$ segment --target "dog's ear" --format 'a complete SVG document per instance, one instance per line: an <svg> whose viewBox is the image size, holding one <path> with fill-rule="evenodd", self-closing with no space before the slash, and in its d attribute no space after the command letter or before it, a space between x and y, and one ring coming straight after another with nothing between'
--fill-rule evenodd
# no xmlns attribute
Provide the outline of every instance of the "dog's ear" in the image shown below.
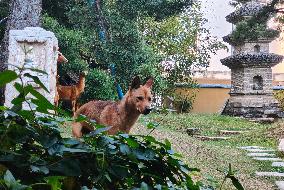
<svg viewBox="0 0 284 190"><path fill-rule="evenodd" d="M140 77L139 76L135 76L132 81L130 88L131 89L138 89L139 88L141 84Z"/></svg>
<svg viewBox="0 0 284 190"><path fill-rule="evenodd" d="M144 85L145 86L149 88L153 88L152 87L154 80L151 76L146 82Z"/></svg>

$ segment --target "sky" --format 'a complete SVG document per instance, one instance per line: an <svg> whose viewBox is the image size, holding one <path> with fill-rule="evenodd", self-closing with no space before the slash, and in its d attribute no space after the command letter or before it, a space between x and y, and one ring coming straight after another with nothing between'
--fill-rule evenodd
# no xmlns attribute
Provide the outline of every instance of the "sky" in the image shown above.
<svg viewBox="0 0 284 190"><path fill-rule="evenodd" d="M232 24L227 22L225 17L236 9L229 5L230 0L201 0L201 7L202 7L201 11L203 12L204 16L209 22L205 25L211 32L211 34L217 37L221 40L223 36L228 35L232 30ZM224 58L231 55L231 46L225 43L228 47L229 51L223 50L217 51L217 55L213 55L210 64L209 71L229 71L230 69L225 66L221 65L220 59ZM270 52L279 54L284 56L284 43L283 39L284 35L283 33L278 39L271 43L270 48ZM284 73L284 62L274 67L273 70L274 73ZM275 25L269 24L273 27Z"/></svg>

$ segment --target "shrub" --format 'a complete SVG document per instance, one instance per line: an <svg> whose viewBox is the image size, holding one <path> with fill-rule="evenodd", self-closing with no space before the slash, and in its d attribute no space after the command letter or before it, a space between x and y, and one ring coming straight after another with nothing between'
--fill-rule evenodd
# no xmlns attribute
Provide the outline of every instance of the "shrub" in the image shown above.
<svg viewBox="0 0 284 190"><path fill-rule="evenodd" d="M73 121L68 117L62 118L49 113L56 109L50 102L33 88L31 84L26 85L16 82L15 86L19 94L13 101L14 106L11 108L0 106L0 189L90 189L154 189L200 189L201 183L194 183L190 175L190 171L199 171L186 165L179 159L180 155L174 152L169 141L159 142L150 136L132 136L125 134L121 134L113 136L109 136L103 133L108 129L89 121L83 117L79 117L77 121L81 121L88 122L97 129L81 140L69 138L63 138L60 133L60 126L64 124L66 125L66 121ZM5 71L0 74L0 87L22 76L13 71ZM36 110L22 110L22 105L24 102L28 104L32 103L36 106ZM32 76L33 81L43 87L43 85L37 76ZM25 67L25 63L23 68L18 68L21 74ZM149 124L147 128L153 128L154 124ZM42 74L47 74L43 71L38 71Z"/></svg>
<svg viewBox="0 0 284 190"><path fill-rule="evenodd" d="M277 90L277 91L273 93L275 98L277 99L282 110L284 110L284 90Z"/></svg>
<svg viewBox="0 0 284 190"><path fill-rule="evenodd" d="M91 45L92 37L79 30L73 30L65 27L61 25L53 18L45 14L43 17L43 27L47 30L54 32L56 37L58 38L60 50L66 57L70 62L66 64L60 64L58 67L58 73L60 77L60 83L64 85L70 85L76 83L74 75L79 77L79 73L87 69L89 65L82 59L80 54L81 52L88 53L90 49Z"/></svg>
<svg viewBox="0 0 284 190"><path fill-rule="evenodd" d="M104 71L96 69L91 69L93 70L90 70L86 77L86 85L85 90L81 97L81 101L85 103L92 100L113 100L117 98L117 94L115 90L116 88L113 80L110 76L109 74Z"/></svg>

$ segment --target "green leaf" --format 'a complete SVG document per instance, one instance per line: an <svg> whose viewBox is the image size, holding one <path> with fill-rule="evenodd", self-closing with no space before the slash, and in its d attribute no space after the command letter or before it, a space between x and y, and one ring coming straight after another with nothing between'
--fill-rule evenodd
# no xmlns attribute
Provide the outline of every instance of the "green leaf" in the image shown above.
<svg viewBox="0 0 284 190"><path fill-rule="evenodd" d="M30 85L26 86L25 89L29 92L35 97L37 98L36 100L32 100L32 102L36 104L38 107L42 107L44 109L48 109L53 110L55 108L54 105L49 102L43 95L38 92Z"/></svg>
<svg viewBox="0 0 284 190"><path fill-rule="evenodd" d="M112 181L108 173L106 173L105 176L109 182L113 182Z"/></svg>
<svg viewBox="0 0 284 190"><path fill-rule="evenodd" d="M128 145L133 148L138 148L139 147L139 143L135 140L131 138L127 138L126 140Z"/></svg>
<svg viewBox="0 0 284 190"><path fill-rule="evenodd" d="M125 178L126 177L127 177L129 172L127 171L129 170L128 166L120 165L116 165L116 164L112 166L112 170L113 170L115 175L119 177L121 179Z"/></svg>
<svg viewBox="0 0 284 190"><path fill-rule="evenodd" d="M4 111L7 110L7 107L3 106L0 106L0 111Z"/></svg>
<svg viewBox="0 0 284 190"><path fill-rule="evenodd" d="M47 92L49 92L49 91L45 86L40 80L37 76L34 76L28 73L26 73L23 75L29 78L34 79L32 80Z"/></svg>
<svg viewBox="0 0 284 190"><path fill-rule="evenodd" d="M150 160L155 160L154 157L155 157L155 153L154 151L150 149L144 150L138 149L134 149L132 153L137 157L137 159L149 161Z"/></svg>
<svg viewBox="0 0 284 190"><path fill-rule="evenodd" d="M47 185L48 183L51 187L51 190L61 190L62 188L62 184L63 186L62 180L66 177L58 176L50 176L43 179L47 182Z"/></svg>
<svg viewBox="0 0 284 190"><path fill-rule="evenodd" d="M10 171L8 170L7 170L4 176L4 180L5 180L7 186L9 185L7 184L12 184L16 182L15 178L14 177Z"/></svg>
<svg viewBox="0 0 284 190"><path fill-rule="evenodd" d="M48 168L45 166L37 166L31 165L30 167L32 172L37 173L39 173L48 174L49 172Z"/></svg>
<svg viewBox="0 0 284 190"><path fill-rule="evenodd" d="M14 85L15 89L20 93L21 93L25 90L24 89L20 83L16 82Z"/></svg>
<svg viewBox="0 0 284 190"><path fill-rule="evenodd" d="M157 143L157 141L154 137L150 136L144 136L144 140L145 139L149 142Z"/></svg>
<svg viewBox="0 0 284 190"><path fill-rule="evenodd" d="M96 0L87 0L87 1L89 5L89 6L93 6L95 1Z"/></svg>
<svg viewBox="0 0 284 190"><path fill-rule="evenodd" d="M156 123L151 122L147 124L147 128L149 129L153 129L158 127L158 124Z"/></svg>
<svg viewBox="0 0 284 190"><path fill-rule="evenodd" d="M69 158L69 159L67 158L54 163L53 165L49 166L49 169L52 171L59 172L61 174L68 176L80 176L82 172L81 170L79 161L75 159Z"/></svg>
<svg viewBox="0 0 284 190"><path fill-rule="evenodd" d="M238 179L233 176L228 177L231 179L233 184L237 189L238 190L244 190L244 188L241 184Z"/></svg>
<svg viewBox="0 0 284 190"><path fill-rule="evenodd" d="M21 104L25 101L25 97L23 97L23 94L20 94L10 102L15 105L23 105Z"/></svg>
<svg viewBox="0 0 284 190"><path fill-rule="evenodd" d="M149 185L144 182L142 182L140 188L140 190L148 190L152 189Z"/></svg>
<svg viewBox="0 0 284 190"><path fill-rule="evenodd" d="M166 150L171 150L171 144L169 140L167 139L165 139L165 146Z"/></svg>
<svg viewBox="0 0 284 190"><path fill-rule="evenodd" d="M1 87L7 84L8 83L9 83L18 78L18 76L16 72L15 71L7 70L0 73L0 87Z"/></svg>
<svg viewBox="0 0 284 190"><path fill-rule="evenodd" d="M12 174L9 170L7 170L4 176L4 179L5 183L9 189L14 190L24 190L28 188L27 186L23 185L22 185L17 181L16 180Z"/></svg>
<svg viewBox="0 0 284 190"><path fill-rule="evenodd" d="M95 130L91 132L87 135L85 136L90 137L91 137L95 136L104 132L106 132L113 127L103 127L105 128L100 128Z"/></svg>
<svg viewBox="0 0 284 190"><path fill-rule="evenodd" d="M131 153L131 151L128 145L124 144L120 144L119 149L120 147L120 152L123 154L127 155Z"/></svg>

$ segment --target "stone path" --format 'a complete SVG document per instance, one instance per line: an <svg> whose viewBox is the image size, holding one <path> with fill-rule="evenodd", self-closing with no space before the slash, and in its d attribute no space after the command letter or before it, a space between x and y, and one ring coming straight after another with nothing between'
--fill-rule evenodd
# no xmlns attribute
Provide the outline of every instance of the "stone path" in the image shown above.
<svg viewBox="0 0 284 190"><path fill-rule="evenodd" d="M251 157L274 157L277 155L273 154L264 152L259 153L258 151L257 153L253 152L254 153L248 153L247 155Z"/></svg>
<svg viewBox="0 0 284 190"><path fill-rule="evenodd" d="M281 158L277 158L265 157L253 157L254 160L265 161L282 161L282 159Z"/></svg>
<svg viewBox="0 0 284 190"><path fill-rule="evenodd" d="M247 149L248 152L261 153L262 152L266 153L271 152L275 152L275 150L259 149Z"/></svg>
<svg viewBox="0 0 284 190"><path fill-rule="evenodd" d="M219 133L221 135L237 135L249 132L250 131L237 131L233 130L235 131L229 130L220 130Z"/></svg>
<svg viewBox="0 0 284 190"><path fill-rule="evenodd" d="M229 137L220 137L206 136L195 136L195 138L197 138L201 140L205 140L203 141L207 140L218 141L223 140L227 140L231 138Z"/></svg>
<svg viewBox="0 0 284 190"><path fill-rule="evenodd" d="M257 172L255 173L257 176L272 177L284 177L284 173L276 172Z"/></svg>
<svg viewBox="0 0 284 190"><path fill-rule="evenodd" d="M284 167L284 162L273 162L272 165L274 167Z"/></svg>
<svg viewBox="0 0 284 190"><path fill-rule="evenodd" d="M238 147L248 152L248 154L246 154L256 160L263 161L273 161L272 165L270 166L275 167L284 167L284 160L283 160L280 158L276 157L275 152L276 151L272 149L268 149L264 147L254 146L246 146L242 147ZM284 177L284 173L282 172L258 172L258 170L255 174L256 176L263 177L271 177L282 178ZM284 190L284 181L275 181L276 185L279 190Z"/></svg>
<svg viewBox="0 0 284 190"><path fill-rule="evenodd" d="M279 190L284 190L284 181L276 181L276 184Z"/></svg>
<svg viewBox="0 0 284 190"><path fill-rule="evenodd" d="M221 130L218 132L220 136L211 136L199 135L199 134L201 131L197 129L193 129L195 128L191 129L190 129L186 131L188 135L194 136L194 137L204 141L214 141L227 140L231 138L230 136L235 135L239 135L247 132L249 131L244 131L228 130Z"/></svg>

